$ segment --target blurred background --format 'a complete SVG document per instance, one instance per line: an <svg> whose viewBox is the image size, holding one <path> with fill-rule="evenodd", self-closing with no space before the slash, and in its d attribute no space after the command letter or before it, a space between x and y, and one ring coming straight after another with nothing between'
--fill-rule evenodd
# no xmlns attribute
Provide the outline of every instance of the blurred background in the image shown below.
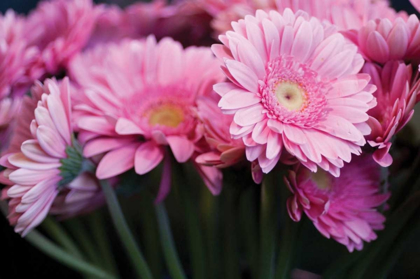
<svg viewBox="0 0 420 279"><path fill-rule="evenodd" d="M70 278L74 279L81 278L78 274L47 257L22 239L19 235L14 233L12 227L10 227L6 219L2 217L0 223L1 250L4 256L1 262L1 269L0 278L26 278L30 273L33 278L58 278L63 279ZM396 266L391 278L420 278L420 241L416 240L414 244L406 246L405 251ZM38 0L0 0L0 10L3 14L7 9L12 9L19 13L26 13L36 7ZM335 245L333 241L329 241L321 237L312 226L307 228L313 231L313 239L306 239L302 241L309 246L329 250L331 245ZM392 3L396 10L404 10L411 14L416 12L408 0L393 0ZM128 0L96 0L95 3L113 3L121 6L125 6L136 1ZM305 263L305 268L316 273L319 268L318 263L309 261ZM418 110L413 121L413 128L420 131L420 111ZM335 260L327 258L323 259L326 265L330 261ZM417 140L419 140L420 132L416 132ZM382 267L379 266L374 268L380 269Z"/></svg>

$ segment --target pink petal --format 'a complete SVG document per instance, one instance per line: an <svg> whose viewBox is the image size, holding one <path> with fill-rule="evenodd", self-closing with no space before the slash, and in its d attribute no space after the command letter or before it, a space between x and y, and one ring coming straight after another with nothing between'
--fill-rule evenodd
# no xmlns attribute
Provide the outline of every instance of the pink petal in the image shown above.
<svg viewBox="0 0 420 279"><path fill-rule="evenodd" d="M103 157L99 164L97 169L96 174L99 179L105 179L113 177L123 173L128 170L134 167L134 163L135 153L139 145L138 143L134 143L109 152Z"/></svg>
<svg viewBox="0 0 420 279"><path fill-rule="evenodd" d="M161 181L160 184L159 191L156 200L155 199L155 204L162 202L166 197L169 193L171 188L171 161L170 156L165 156Z"/></svg>
<svg viewBox="0 0 420 279"><path fill-rule="evenodd" d="M88 142L84 147L83 151L83 155L88 158L97 155L107 152L114 149L117 149L126 145L133 143L134 139L132 138L97 138L99 139L94 139Z"/></svg>
<svg viewBox="0 0 420 279"><path fill-rule="evenodd" d="M58 158L63 158L67 157L65 150L66 148L66 144L62 138L54 131L46 126L39 126L37 130L37 136L39 143L43 150L51 156Z"/></svg>
<svg viewBox="0 0 420 279"><path fill-rule="evenodd" d="M135 123L130 120L123 118L119 118L117 121L115 128L115 131L120 135L130 135L143 134L143 132Z"/></svg>
<svg viewBox="0 0 420 279"><path fill-rule="evenodd" d="M258 92L258 78L254 72L248 67L242 63L234 60L228 60L225 62L226 66L231 74L238 83L244 88L249 91L254 93Z"/></svg>
<svg viewBox="0 0 420 279"><path fill-rule="evenodd" d="M236 89L231 91L222 97L218 105L221 109L226 110L236 109L248 107L255 104L259 103L261 101L260 99L256 94L250 93L247 91L239 89Z"/></svg>
<svg viewBox="0 0 420 279"><path fill-rule="evenodd" d="M184 137L178 136L169 136L168 135L167 140L176 160L180 163L183 163L189 160L192 155L194 151L194 145L191 141Z"/></svg>
<svg viewBox="0 0 420 279"><path fill-rule="evenodd" d="M148 142L141 144L136 151L135 156L135 170L137 174L142 175L149 172L157 166L162 160L164 155L161 147L157 146L154 142L148 140Z"/></svg>

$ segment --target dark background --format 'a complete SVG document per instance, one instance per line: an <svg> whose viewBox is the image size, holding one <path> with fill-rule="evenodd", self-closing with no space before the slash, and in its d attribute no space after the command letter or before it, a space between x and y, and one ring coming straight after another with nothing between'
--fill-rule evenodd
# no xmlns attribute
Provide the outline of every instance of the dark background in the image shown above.
<svg viewBox="0 0 420 279"><path fill-rule="evenodd" d="M5 218L0 217L0 250L3 255L1 262L1 271L0 278L24 278L29 276L33 278L58 278L63 279L70 278L74 279L81 278L78 274L49 258L22 239L19 235L14 233L12 227L10 227ZM26 13L36 6L37 0L0 0L0 10L3 14L7 9L12 9L20 13ZM409 258L411 263L420 262L420 258L419 251L413 251L413 249L405 249L407 250L402 257L402 262L407 263L404 265L400 265L400 268L409 269L406 276L413 278L420 278L415 276L420 276L419 266L417 264L411 265L403 259ZM392 0L393 6L398 10L405 10L410 13L416 12L407 0ZM98 3L116 3L123 6L134 1L124 0L94 1ZM395 278L404 278L398 276Z"/></svg>

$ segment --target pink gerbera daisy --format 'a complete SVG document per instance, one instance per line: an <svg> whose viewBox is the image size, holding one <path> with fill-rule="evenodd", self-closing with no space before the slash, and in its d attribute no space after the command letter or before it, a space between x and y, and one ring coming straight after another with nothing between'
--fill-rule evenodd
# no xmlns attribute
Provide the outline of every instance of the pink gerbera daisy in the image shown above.
<svg viewBox="0 0 420 279"><path fill-rule="evenodd" d="M310 173L307 169L297 166L294 171L290 171L285 181L294 195L288 199L287 206L290 217L295 221L300 221L303 212L307 215L321 234L328 238L332 238L347 247L350 252L363 249L363 241L369 242L377 238L374 230L383 230L385 217L375 209L381 205L389 198L390 194L381 194L380 167L367 155L354 160L343 168L340 177L336 178L321 170L316 173Z"/></svg>
<svg viewBox="0 0 420 279"><path fill-rule="evenodd" d="M273 11L267 14L261 10L257 11L256 17L246 16L244 20L232 23L234 30L219 38L224 45L213 45L213 52L226 64L222 68L231 82L216 84L214 89L222 97L219 104L224 113L234 115L229 131L234 139L242 139L246 147L246 156L249 161L257 160L264 173L268 173L274 168L283 152L287 151L304 165L315 172L318 166L337 176L344 162L350 162L352 154L360 154L361 148L365 143L364 135L370 134L370 129L366 122L369 118L366 112L376 104L373 95L376 87L369 85L370 77L366 74L359 74L365 60L357 53L357 47L346 41L344 37L302 12L295 14L287 8L283 15Z"/></svg>
<svg viewBox="0 0 420 279"><path fill-rule="evenodd" d="M71 124L69 82L66 78L60 85L54 80L46 80L44 85L38 83L33 87L31 102L26 102L30 107L23 107L21 117L25 119L24 124L29 119L33 119L29 127L17 127L15 133L20 133L20 137L15 136L14 139L18 142L26 138L22 144L19 152L9 152L15 148L16 144L12 145L8 153L0 159L1 164L7 168L3 173L6 179L1 180L8 185L2 192L2 199L9 199L9 213L8 217L11 224L15 226L15 231L24 235L43 221L57 197L62 193L67 196L64 202L72 203L72 197L81 198L75 193L85 193L90 191L94 188L98 188L97 181L83 172L91 167L89 161L84 160L81 154L81 149L74 139ZM33 102L39 100L35 111L30 110Z"/></svg>
<svg viewBox="0 0 420 279"><path fill-rule="evenodd" d="M51 74L55 74L68 64L70 59L84 47L87 43L94 27L96 19L99 14L100 10L94 6L91 0L57 0L55 1L42 1L34 11L29 14L28 19L26 36L29 44L38 47L41 52L41 60L47 72Z"/></svg>
<svg viewBox="0 0 420 279"><path fill-rule="evenodd" d="M369 74L372 78L372 83L376 85L378 89L375 93L378 105L367 113L371 116L369 122L372 132L368 138L369 145L378 149L374 153L373 157L381 166L386 167L391 165L393 160L389 153L392 143L392 137L402 129L406 125L413 115L418 93L418 84L413 87L411 86L412 78L412 67L406 65L402 62L393 61L385 64L383 68L373 63L366 63L362 72Z"/></svg>
<svg viewBox="0 0 420 279"><path fill-rule="evenodd" d="M301 10L306 12L311 16L317 17L320 20L326 20L335 25L341 30L359 29L369 20L379 18L387 18L393 20L399 17L408 17L404 12L398 13L389 6L389 2L385 0L376 1L368 0L301 0L297 1L293 0L284 0L280 1L268 0L269 1L259 0L250 1L244 0L197 0L214 18L212 22L212 27L216 30L218 34L224 33L231 29L231 22L238 20L246 15L254 14L257 9L261 9L267 11L272 10L276 10L282 13L286 9L290 9L295 12Z"/></svg>
<svg viewBox="0 0 420 279"><path fill-rule="evenodd" d="M367 61L383 64L391 60L402 60L409 62L418 63L420 60L420 25L419 20L416 15L411 15L408 19L398 18L393 21L386 19L378 19L369 21L365 26L358 30L351 31L346 33L346 36L357 44L360 51Z"/></svg>
<svg viewBox="0 0 420 279"><path fill-rule="evenodd" d="M88 141L84 149L85 156L89 157L106 153L100 162L96 173L99 179L114 177L134 167L137 174L142 175L152 170L167 156L165 150L168 146L178 162L183 163L189 160L196 151L200 151L199 141L203 138L203 128L196 115L196 101L198 97L213 94L212 85L224 78L219 68L220 64L208 48L191 47L184 50L181 44L165 37L158 44L153 36L149 36L146 41L125 41L121 44L102 46L77 57L71 65L70 69L75 81L83 88L85 103L76 107L83 113L77 122L81 130L81 137ZM162 200L168 191L170 179L162 179L167 182L162 188L157 200ZM209 188L214 193L220 192L220 180ZM166 164L171 161L165 160ZM168 170L167 166L163 169Z"/></svg>

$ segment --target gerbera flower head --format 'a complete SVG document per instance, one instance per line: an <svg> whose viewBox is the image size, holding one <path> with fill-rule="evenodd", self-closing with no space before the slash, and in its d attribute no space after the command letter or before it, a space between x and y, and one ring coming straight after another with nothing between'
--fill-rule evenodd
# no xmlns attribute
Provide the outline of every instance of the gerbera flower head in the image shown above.
<svg viewBox="0 0 420 279"><path fill-rule="evenodd" d="M176 160L181 163L188 161L197 149L196 144L203 138L203 129L196 114L196 101L198 97L213 95L212 85L224 78L220 70L220 64L213 56L209 48L190 47L183 50L181 44L165 37L158 44L153 36L149 36L145 41L129 40L121 43L98 47L75 58L70 68L75 81L83 88L87 102L77 107L85 113L76 122L88 141L83 152L87 157L107 153L100 162L97 171L98 178L102 179L116 176L134 167L137 174L142 175L152 170L161 162L165 155L165 147L169 146Z"/></svg>
<svg viewBox="0 0 420 279"><path fill-rule="evenodd" d="M306 214L321 234L328 238L332 238L347 247L350 252L363 249L363 241L368 242L377 239L374 230L383 230L385 218L376 208L386 202L390 194L381 194L380 167L366 154L360 158L356 158L342 169L340 177L336 178L321 170L316 173L312 173L298 165L294 171L290 171L285 181L294 195L288 199L287 206L290 217L295 221L300 221L302 213Z"/></svg>
<svg viewBox="0 0 420 279"><path fill-rule="evenodd" d="M226 64L222 68L231 82L218 84L213 88L222 97L218 105L224 113L234 115L230 130L233 138L242 139L246 147L246 156L249 161L257 160L264 173L268 173L274 168L283 152L287 151L312 171L316 171L318 166L337 176L344 162L350 162L352 154L360 154L361 148L365 143L364 135L369 134L370 130L366 122L369 118L367 111L376 104L373 95L375 87L369 84L370 77L366 74L358 74L365 62L357 52L357 47L346 41L344 37L329 27L325 27L317 20L302 12L294 13L290 10L286 9L283 15L273 11L266 13L260 10L253 16L246 16L244 20L232 23L234 30L219 37L224 45L213 45L213 52Z"/></svg>
<svg viewBox="0 0 420 279"><path fill-rule="evenodd" d="M368 136L368 143L373 147L377 148L372 157L382 166L386 167L391 165L393 160L389 153L392 143L392 137L402 129L406 125L413 115L418 93L418 84L413 87L411 86L412 78L412 67L404 64L403 62L392 61L387 63L382 67L372 63L366 63L362 72L369 74L372 78L371 82L376 85L378 89L375 93L378 105L369 111L370 119L368 122L373 132Z"/></svg>
<svg viewBox="0 0 420 279"><path fill-rule="evenodd" d="M60 85L54 80L46 80L44 84L37 83L32 90L33 95L30 101L39 100L34 111L25 110L34 104L28 101L29 107L24 106L22 111L23 124L32 115L33 119L29 127L17 127L15 133L22 133L20 137L14 136L15 141L8 153L0 159L1 164L8 169L3 172L8 186L2 192L2 199L9 199L9 222L15 226L15 231L24 235L41 223L48 213L57 196L63 191L67 192L73 189L88 189L98 186L93 179L75 180L80 175L84 176L83 172L91 166L89 162L83 159L80 147L74 139L72 129L70 104L69 81L65 79ZM26 138L18 152L9 152L16 148L16 143Z"/></svg>
<svg viewBox="0 0 420 279"><path fill-rule="evenodd" d="M290 0L275 1L271 0L265 1L256 0L252 1L240 0L202 0L197 2L201 4L213 17L212 26L218 34L222 34L231 29L231 22L236 21L245 16L254 14L256 10L261 9L267 12L271 10L276 10L282 14L286 9L290 9L295 12L301 10L306 12L310 15L324 21L325 20L337 26L341 30L359 29L371 19L386 18L394 20L398 17L407 17L406 13L402 12L398 13L389 6L389 2L385 0L381 1L363 0L302 0L298 1Z"/></svg>
<svg viewBox="0 0 420 279"><path fill-rule="evenodd" d="M323 0L319 1L305 0L301 1L285 0L277 1L278 9L281 13L284 9L289 8L295 11L302 10L306 12L311 16L316 17L321 20L326 20L335 25L342 31L355 29L358 30L370 20L375 19L385 19L394 20L399 17L407 18L407 14L404 12L397 13L394 9L390 7L389 1L385 0Z"/></svg>
<svg viewBox="0 0 420 279"><path fill-rule="evenodd" d="M420 40L420 25L419 20L416 15L411 15L408 19L402 18L397 18L393 21L389 19L377 19L369 21L367 24L357 31L352 31L346 34L346 36L357 44L361 53L367 61L378 63L382 65L391 60L403 60L407 62L419 63L420 59L420 48L419 44Z"/></svg>
<svg viewBox="0 0 420 279"><path fill-rule="evenodd" d="M9 9L4 15L0 15L0 99L7 97L19 97L32 85L28 85L43 74L31 68L36 60L38 53L37 49L33 47L28 47L28 43L24 33L26 20Z"/></svg>
<svg viewBox="0 0 420 279"><path fill-rule="evenodd" d="M96 19L99 14L100 10L94 6L91 0L57 0L55 1L42 1L34 11L29 14L28 19L26 37L30 44L38 47L42 54L41 59L48 74L55 74L67 65L70 59L84 47L87 43L94 27Z"/></svg>

